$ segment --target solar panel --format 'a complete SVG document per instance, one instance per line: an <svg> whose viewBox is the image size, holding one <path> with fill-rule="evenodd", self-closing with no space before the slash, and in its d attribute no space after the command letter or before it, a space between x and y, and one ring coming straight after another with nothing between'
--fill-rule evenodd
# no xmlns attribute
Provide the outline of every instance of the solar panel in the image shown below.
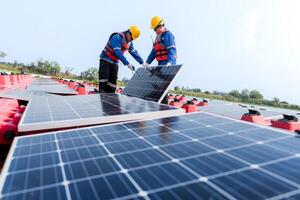
<svg viewBox="0 0 300 200"><path fill-rule="evenodd" d="M58 128L76 127L80 126L109 123L123 121L158 118L164 116L173 116L183 114L185 110L173 108L169 106L132 97L128 97L123 95L113 94L96 94L94 95L60 96L35 96L30 100L18 126L18 130L22 132L27 131L44 130Z"/></svg>
<svg viewBox="0 0 300 200"><path fill-rule="evenodd" d="M37 91L19 90L9 90L0 93L0 97L5 98L9 98L21 100L28 101L34 96L54 96L51 94L47 93L43 91Z"/></svg>
<svg viewBox="0 0 300 200"><path fill-rule="evenodd" d="M69 89L66 91L65 92L66 85L63 85L58 82L53 80L49 78L36 78L35 80L34 78L31 85L35 85L34 86L30 88L34 90L38 90L40 89L48 91L52 93L56 93L60 94L61 93L63 94L67 92L67 94L70 93L71 90L73 95L74 91ZM89 92L94 91L94 87L85 85L85 88L87 92ZM62 88L64 89L61 89ZM62 90L64 91L61 91Z"/></svg>
<svg viewBox="0 0 300 200"><path fill-rule="evenodd" d="M278 130L262 127L217 116L206 113L197 113L178 117L165 118L154 120L93 127L21 137L17 137L14 141L0 178L1 199L41 199L45 198L54 199L219 199L280 199L290 197L297 199L300 193L300 139L291 134Z"/></svg>
<svg viewBox="0 0 300 200"><path fill-rule="evenodd" d="M34 85L60 85L60 83L57 83L59 82L53 80L49 78L35 78L33 79L31 84Z"/></svg>
<svg viewBox="0 0 300 200"><path fill-rule="evenodd" d="M54 94L61 94L72 95L76 95L77 93L77 92L64 85L30 85L32 86L28 86L27 89L29 91L42 91Z"/></svg>
<svg viewBox="0 0 300 200"><path fill-rule="evenodd" d="M277 110L279 111L276 111L268 109L261 109L261 107L255 106L254 108L249 105L249 106L244 107L240 106L236 103L233 103L215 100L211 100L207 106L203 106L199 107L199 110L208 112L229 117L231 117L237 119L241 119L242 115L246 113L248 113L248 109L254 109L260 112L263 117L267 118L271 118L282 117L283 111ZM287 111L288 114L292 111Z"/></svg>
<svg viewBox="0 0 300 200"><path fill-rule="evenodd" d="M181 69L182 65L173 65L166 67L159 66L155 67L152 67L148 70L141 68L138 69L127 85L124 90L124 94L152 101L161 102L167 93L169 88L177 73Z"/></svg>

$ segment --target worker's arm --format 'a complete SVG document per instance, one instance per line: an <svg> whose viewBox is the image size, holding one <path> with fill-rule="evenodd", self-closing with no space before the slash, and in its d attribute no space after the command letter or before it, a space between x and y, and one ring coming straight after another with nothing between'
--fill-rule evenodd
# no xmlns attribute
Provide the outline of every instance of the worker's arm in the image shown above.
<svg viewBox="0 0 300 200"><path fill-rule="evenodd" d="M142 58L138 52L134 47L133 43L131 41L129 48L129 52L134 59L140 64L143 64L144 62Z"/></svg>
<svg viewBox="0 0 300 200"><path fill-rule="evenodd" d="M168 33L165 33L164 38L164 44L166 47L168 51L168 60L167 62L171 64L176 64L176 58L177 52L176 48L175 39L174 35L170 32L166 32Z"/></svg>
<svg viewBox="0 0 300 200"><path fill-rule="evenodd" d="M156 56L155 50L153 47L152 50L148 57L146 62L149 64L151 64L155 58Z"/></svg>
<svg viewBox="0 0 300 200"><path fill-rule="evenodd" d="M120 35L117 34L113 36L110 41L111 47L113 48L115 56L119 59L121 60L121 61L124 65L128 65L129 63L128 61L124 56L121 50L121 47L122 39Z"/></svg>

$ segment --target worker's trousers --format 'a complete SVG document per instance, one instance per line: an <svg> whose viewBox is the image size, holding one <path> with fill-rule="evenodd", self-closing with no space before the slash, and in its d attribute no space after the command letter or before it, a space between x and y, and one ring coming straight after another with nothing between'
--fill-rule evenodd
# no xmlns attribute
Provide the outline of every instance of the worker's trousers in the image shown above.
<svg viewBox="0 0 300 200"><path fill-rule="evenodd" d="M114 64L102 59L100 59L99 70L99 91L103 93L114 93L116 89L117 85L118 73L118 65L116 64Z"/></svg>

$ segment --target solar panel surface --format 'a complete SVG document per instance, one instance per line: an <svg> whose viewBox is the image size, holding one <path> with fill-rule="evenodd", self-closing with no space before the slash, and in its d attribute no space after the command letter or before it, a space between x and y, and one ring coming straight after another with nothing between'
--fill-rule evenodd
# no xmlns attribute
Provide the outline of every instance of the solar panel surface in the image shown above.
<svg viewBox="0 0 300 200"><path fill-rule="evenodd" d="M124 90L124 94L152 101L161 102L166 94L171 83L180 69L181 69L182 65L174 65L166 67L166 66L151 67L149 71L142 68L138 69L127 85Z"/></svg>
<svg viewBox="0 0 300 200"><path fill-rule="evenodd" d="M57 83L59 82L53 80L49 78L35 78L33 79L31 84L34 85L60 85L60 83Z"/></svg>
<svg viewBox="0 0 300 200"><path fill-rule="evenodd" d="M95 127L16 138L11 149L0 179L1 199L71 199L218 199L282 199L290 197L296 199L300 193L300 156L300 139L284 132L232 120L205 113L198 113L189 115L154 120Z"/></svg>
<svg viewBox="0 0 300 200"><path fill-rule="evenodd" d="M35 97L31 99L24 113L18 126L19 131L23 132L26 131L41 130L59 128L75 127L89 125L133 120L146 119L179 115L185 112L181 109L177 109L169 106L132 97L128 97L123 95L113 94L97 94L93 95L61 96Z"/></svg>
<svg viewBox="0 0 300 200"><path fill-rule="evenodd" d="M19 90L9 90L0 93L0 97L7 98L19 99L20 100L28 101L34 96L54 96L51 94L47 93L43 91L37 91Z"/></svg>
<svg viewBox="0 0 300 200"><path fill-rule="evenodd" d="M245 107L240 106L236 103L232 103L223 101L215 100L210 100L208 105L204 106L198 107L198 110L205 111L207 112L230 117L237 119L242 119L240 118L244 115L242 114L248 113L248 109L253 109L259 111L263 117L268 118L278 118L282 117L283 112L279 110L278 111L267 109L262 109L261 107L248 105ZM285 111L289 113L293 111Z"/></svg>
<svg viewBox="0 0 300 200"><path fill-rule="evenodd" d="M62 94L71 95L75 95L78 93L72 89L71 89L65 85L32 85L26 88L28 89L26 90L31 91L42 91L54 94Z"/></svg>
<svg viewBox="0 0 300 200"><path fill-rule="evenodd" d="M64 94L65 93L69 94L71 91L71 94L78 94L74 92L75 91L68 89L66 85L61 84L58 82L48 78L36 78L35 80L34 78L31 85L35 85L29 89L36 90L45 90L51 93L56 93L60 94L60 93ZM85 86L87 92L89 92L94 91L94 87L90 86ZM67 88L67 90L64 89Z"/></svg>

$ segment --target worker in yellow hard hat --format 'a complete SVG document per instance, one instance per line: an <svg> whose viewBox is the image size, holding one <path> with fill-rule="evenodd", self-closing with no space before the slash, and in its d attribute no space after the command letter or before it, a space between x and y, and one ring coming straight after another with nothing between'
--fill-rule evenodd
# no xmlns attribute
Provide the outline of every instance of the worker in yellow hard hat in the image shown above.
<svg viewBox="0 0 300 200"><path fill-rule="evenodd" d="M158 60L158 65L172 65L176 64L177 54L175 39L174 35L168 30L166 29L164 21L160 16L154 16L151 21L151 29L153 29L157 35L155 40L153 46L152 50L146 62L143 66L147 69L154 59Z"/></svg>
<svg viewBox="0 0 300 200"><path fill-rule="evenodd" d="M144 62L142 58L134 47L132 41L137 39L140 35L140 29L136 26L130 26L129 29L123 32L118 32L111 34L107 43L100 55L99 76L99 88L100 92L110 93L114 93L117 86L118 70L119 59L126 66L131 70L134 71L135 69L134 65L128 62L128 60L124 57L124 53L128 50L133 57L139 64L143 64Z"/></svg>

